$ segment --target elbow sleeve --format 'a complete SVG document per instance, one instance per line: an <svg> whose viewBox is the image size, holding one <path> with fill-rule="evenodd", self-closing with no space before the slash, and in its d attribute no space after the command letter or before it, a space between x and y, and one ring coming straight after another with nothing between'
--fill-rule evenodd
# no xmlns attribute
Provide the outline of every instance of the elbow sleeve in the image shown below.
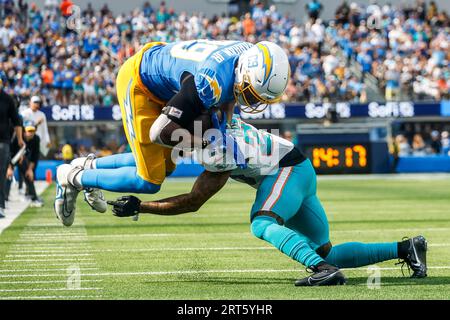
<svg viewBox="0 0 450 320"><path fill-rule="evenodd" d="M163 142L166 140L162 138L162 134L164 129L171 121L165 114L161 114L155 121L152 125L149 133L151 142L156 144L167 145Z"/></svg>

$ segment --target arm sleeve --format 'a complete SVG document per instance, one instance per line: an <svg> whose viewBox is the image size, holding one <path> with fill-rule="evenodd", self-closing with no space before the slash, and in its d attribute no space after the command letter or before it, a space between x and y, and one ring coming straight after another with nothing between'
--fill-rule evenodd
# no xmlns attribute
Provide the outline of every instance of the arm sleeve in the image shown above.
<svg viewBox="0 0 450 320"><path fill-rule="evenodd" d="M204 109L204 106L198 95L193 75L188 75L184 80L181 85L180 91L170 99L163 111L167 115L169 119L184 128L186 128L201 114Z"/></svg>

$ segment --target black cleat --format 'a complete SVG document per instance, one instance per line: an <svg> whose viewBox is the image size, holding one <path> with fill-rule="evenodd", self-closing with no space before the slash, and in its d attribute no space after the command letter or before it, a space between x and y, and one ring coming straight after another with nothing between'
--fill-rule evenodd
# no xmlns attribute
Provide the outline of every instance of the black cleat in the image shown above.
<svg viewBox="0 0 450 320"><path fill-rule="evenodd" d="M409 269L413 271L411 278L423 278L427 276L426 251L427 253L427 242L425 238L421 235L410 239L407 239L402 242L409 246L408 247L406 257L397 264L402 264L402 268L405 263L406 263Z"/></svg>
<svg viewBox="0 0 450 320"><path fill-rule="evenodd" d="M313 273L309 276L305 278L297 280L295 283L295 286L323 286L342 285L346 284L346 279L342 272L336 266L330 265L326 263L322 263L317 266L310 267Z"/></svg>

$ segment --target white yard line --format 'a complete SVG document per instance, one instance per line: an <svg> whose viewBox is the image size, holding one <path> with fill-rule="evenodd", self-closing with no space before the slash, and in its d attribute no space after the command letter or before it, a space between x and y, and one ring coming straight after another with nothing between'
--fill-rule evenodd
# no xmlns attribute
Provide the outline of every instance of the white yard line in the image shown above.
<svg viewBox="0 0 450 320"><path fill-rule="evenodd" d="M29 227L24 228L17 241L10 248L3 261L4 270L0 270L1 285L0 292L5 294L14 293L18 297L5 297L9 299L29 299L29 293L37 292L68 291L66 292L96 291L101 292L103 288L84 287L76 288L67 287L61 288L61 284L68 283L72 275L77 274L99 272L93 254L85 251L91 249L83 221L79 219L76 231L54 231L47 234L41 231L35 232L30 231L37 221L42 221L41 217L35 217L28 222ZM80 283L98 283L104 280L91 277L87 279L80 279ZM49 275L44 279L36 279L32 275L36 273L42 274L44 272ZM42 244L42 241L58 241L54 245ZM22 284L29 288L10 288L15 285ZM47 288L35 288L39 284L48 284ZM49 295L34 297L36 299L54 297ZM23 240L31 242L26 244L20 244ZM78 296L83 299L89 296ZM77 296L71 295L69 300ZM10 274L17 275L11 278ZM102 297L98 294L97 298Z"/></svg>
<svg viewBox="0 0 450 320"><path fill-rule="evenodd" d="M66 268L71 266L75 263L70 262L56 263L49 263L44 261L44 262L39 263L37 262L30 262L26 263L27 268L28 267L32 267L34 266L42 268L44 267L51 266L65 266ZM80 266L92 266L96 265L96 262L76 262L76 265ZM17 263L15 262L11 262L8 264L13 264L15 268L16 266L17 268ZM8 266L11 267L13 266Z"/></svg>
<svg viewBox="0 0 450 320"><path fill-rule="evenodd" d="M80 238L74 237L52 237L44 238L40 237L32 238L22 238L17 240L22 245L29 243L36 243L36 242L56 245L58 243L64 240L79 241L85 241L88 239L109 239L136 238L151 237L149 238L158 237L183 237L192 236L197 237L198 235L215 237L222 236L240 236L253 237L250 232L233 232L231 233L153 233L131 234L112 234L90 235L87 237ZM348 233L356 233L360 232L369 233L392 232L439 232L450 231L450 227L446 228L408 228L388 229L390 228L382 229L358 230L335 230L330 232L331 234ZM60 244L60 248L65 246Z"/></svg>
<svg viewBox="0 0 450 320"><path fill-rule="evenodd" d="M18 249L25 249L46 250L71 250L76 249L81 250L85 249L88 245L79 245L81 244L75 245L65 245L59 244L55 245L27 244L15 244L11 246L12 251L13 250Z"/></svg>
<svg viewBox="0 0 450 320"><path fill-rule="evenodd" d="M0 284L4 284L8 285L15 284L42 284L67 283L67 280L32 280L30 281L0 281ZM83 282L101 282L104 280L102 279L81 279L78 281Z"/></svg>
<svg viewBox="0 0 450 320"><path fill-rule="evenodd" d="M84 287L80 288L34 288L14 289L0 289L0 293L3 292L28 292L47 291L98 291L104 289L102 288L93 288L89 287L83 288Z"/></svg>
<svg viewBox="0 0 450 320"><path fill-rule="evenodd" d="M47 254L62 254L64 253L69 255L84 254L89 254L96 251L88 250L84 249L72 250L60 250L62 249L54 250L50 249L46 250L34 250L24 249L26 250L20 249L13 249L8 252L13 255L32 254L40 254L38 253ZM98 253L104 250L97 250Z"/></svg>
<svg viewBox="0 0 450 320"><path fill-rule="evenodd" d="M5 263L18 262L43 262L62 261L68 261L76 263L76 262L81 261L94 261L94 259L90 258L58 258L54 259L8 259L4 260Z"/></svg>
<svg viewBox="0 0 450 320"><path fill-rule="evenodd" d="M135 249L131 248L127 249L105 249L91 250L90 253L80 254L76 253L64 254L31 254L33 255L22 254L6 255L6 257L14 258L15 257L41 257L64 256L68 257L75 256L75 257L82 256L91 256L95 253L108 252L145 252L184 251L223 251L256 250L274 250L277 248L266 246L268 247L202 247L172 248L139 248Z"/></svg>
<svg viewBox="0 0 450 320"><path fill-rule="evenodd" d="M69 300L76 299L93 299L102 298L102 296L84 295L79 295L73 296L75 295L72 295L68 296L24 296L4 297L0 297L0 300L27 300L32 299L30 300L35 300L40 299L38 300L53 299L71 299Z"/></svg>
<svg viewBox="0 0 450 320"><path fill-rule="evenodd" d="M65 244L60 243L62 242L60 241L67 241L78 242L82 243L87 241L89 239L87 238L58 238L52 239L32 238L26 239L19 239L15 242L20 243L35 243L39 244L44 243L59 243L61 247Z"/></svg>
<svg viewBox="0 0 450 320"><path fill-rule="evenodd" d="M77 234L65 233L60 234L56 235L55 234L51 235L50 234L46 235L45 234L39 235L35 235L26 233L26 231L24 231L20 234L19 238L34 238L32 239L41 238L62 238L60 237L66 238L70 238L74 237L81 238L87 238L87 235L78 233Z"/></svg>
<svg viewBox="0 0 450 320"><path fill-rule="evenodd" d="M114 272L92 273L84 273L79 276L83 277L109 277L132 276L147 276L170 275L197 274L220 273L270 273L293 272L307 272L299 267L298 269L238 269L216 270L185 270L163 271L152 271L130 272ZM50 274L32 274L18 275L16 274L0 275L0 277L6 277L17 278L30 277L34 278L61 277L66 275ZM367 267L355 268L344 268L341 270L346 270L358 272L367 272ZM429 266L428 269L445 270L450 268L450 266ZM379 270L400 270L400 267L380 267Z"/></svg>
<svg viewBox="0 0 450 320"><path fill-rule="evenodd" d="M101 276L105 277L110 276L129 276L152 275L162 275L185 274L196 274L219 273L266 273L289 272L306 272L305 270L299 269L230 269L228 270L192 270L170 271L164 271L142 272L121 272L115 273L111 272L91 274L84 274L81 276ZM427 267L430 269L450 269L450 266L435 266L433 267ZM347 270L360 271L367 272L367 267L364 268L350 269L345 268L341 270ZM385 267L383 268L378 268L381 270L400 270L400 267Z"/></svg>
<svg viewBox="0 0 450 320"><path fill-rule="evenodd" d="M39 269L37 268L35 269L6 269L0 270L0 275L1 273L10 272L15 272L13 273L20 272L24 272L43 271L67 271L67 268L43 268ZM83 270L89 270L93 271L95 270L99 270L99 268L93 268L89 267L87 268L83 268Z"/></svg>
<svg viewBox="0 0 450 320"><path fill-rule="evenodd" d="M89 256L93 256L93 254L91 253L74 253L76 254L70 253L63 253L61 254L58 253L54 254L8 254L4 257L9 258L16 258L35 257L72 257Z"/></svg>
<svg viewBox="0 0 450 320"><path fill-rule="evenodd" d="M268 246L262 247L197 247L175 248L135 248L117 249L119 248L111 249L93 249L88 251L72 252L70 251L64 254L65 250L60 250L58 254L54 254L55 251L47 250L17 250L13 252L15 253L6 255L7 258L26 257L69 257L73 256L77 257L82 256L91 256L95 253L110 252L114 253L115 252L142 252L187 251L237 251L242 250L249 251L256 250L254 251L265 250L277 250L276 248ZM428 245L428 247L445 247L450 246L450 243L433 243Z"/></svg>
<svg viewBox="0 0 450 320"><path fill-rule="evenodd" d="M76 233L67 232L53 233L37 233L27 232L25 229L23 233L19 236L23 237L27 237L28 236L33 237L37 237L44 236L42 237L55 236L87 236L85 235L87 234L78 232Z"/></svg>
<svg viewBox="0 0 450 320"><path fill-rule="evenodd" d="M36 273L20 274L14 273L12 274L0 274L0 278L33 278L38 277L51 278L56 277L54 278L62 277L66 279L67 279L67 274L65 273ZM85 274L80 275L83 276L85 276Z"/></svg>
<svg viewBox="0 0 450 320"><path fill-rule="evenodd" d="M14 201L8 202L8 207L5 211L5 218L0 219L0 234L13 223L13 222L29 205L32 201L27 200L23 201ZM40 195L49 185L44 181L36 181L35 184L37 194ZM16 188L14 186L11 190L11 195L16 198L20 197Z"/></svg>

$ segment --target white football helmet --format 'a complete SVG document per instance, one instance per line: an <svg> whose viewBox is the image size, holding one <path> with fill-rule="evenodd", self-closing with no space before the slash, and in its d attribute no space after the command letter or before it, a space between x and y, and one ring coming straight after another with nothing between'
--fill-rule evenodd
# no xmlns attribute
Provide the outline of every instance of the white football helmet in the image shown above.
<svg viewBox="0 0 450 320"><path fill-rule="evenodd" d="M290 75L290 68L287 55L281 47L271 42L263 41L258 43L243 53L239 58L235 72L234 94L237 103L241 105L241 111L249 113L258 113L264 111L268 105L278 102L281 98L287 86Z"/></svg>

